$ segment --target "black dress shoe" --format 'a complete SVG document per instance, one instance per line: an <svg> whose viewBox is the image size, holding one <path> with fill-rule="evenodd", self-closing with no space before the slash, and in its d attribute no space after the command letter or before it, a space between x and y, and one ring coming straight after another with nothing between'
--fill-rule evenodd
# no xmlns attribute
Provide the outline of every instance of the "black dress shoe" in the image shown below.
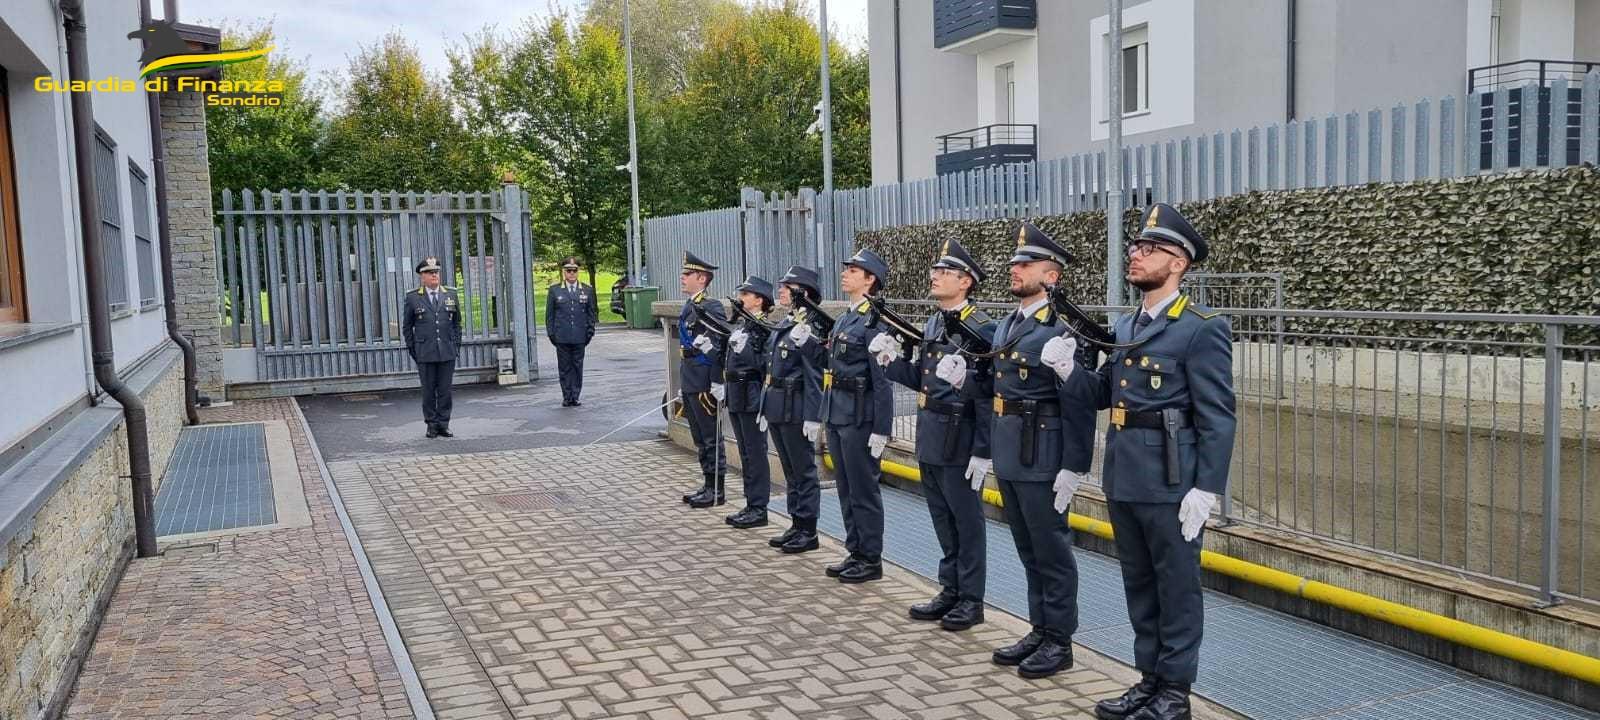
<svg viewBox="0 0 1600 720"><path fill-rule="evenodd" d="M842 572L861 561L853 555L850 555L843 559L839 562L825 567L825 573L827 577L834 578L839 577Z"/></svg>
<svg viewBox="0 0 1600 720"><path fill-rule="evenodd" d="M438 437L438 432L436 427L432 425L428 425L425 435L428 438L434 438Z"/></svg>
<svg viewBox="0 0 1600 720"><path fill-rule="evenodd" d="M748 529L766 526L768 522L767 511L763 508L747 508L745 511L733 517L729 522L733 527L739 529Z"/></svg>
<svg viewBox="0 0 1600 720"><path fill-rule="evenodd" d="M571 400L571 406L574 407L578 407L582 406L582 405L581 401L577 400L573 400L572 402Z"/></svg>
<svg viewBox="0 0 1600 720"><path fill-rule="evenodd" d="M724 494L718 494L708 490L704 493L691 500L689 504L691 508L705 508L715 506L720 506L726 504L726 498Z"/></svg>
<svg viewBox="0 0 1600 720"><path fill-rule="evenodd" d="M451 438L456 437L444 426L440 426L437 430L437 432L440 437Z"/></svg>
<svg viewBox="0 0 1600 720"><path fill-rule="evenodd" d="M910 619L922 621L937 621L957 605L960 600L958 591L947 587L942 589L940 593L927 602L914 605L909 608Z"/></svg>
<svg viewBox="0 0 1600 720"><path fill-rule="evenodd" d="M998 649L993 652L992 661L996 664L1004 666L1013 666L1019 664L1033 653L1044 641L1044 633L1038 630L1033 630L1015 643Z"/></svg>
<svg viewBox="0 0 1600 720"><path fill-rule="evenodd" d="M1071 646L1047 639L1017 667L1019 676L1029 679L1038 679L1048 677L1073 666L1073 660Z"/></svg>
<svg viewBox="0 0 1600 720"><path fill-rule="evenodd" d="M853 566L842 570L838 578L841 583L848 584L858 584L881 579L883 575L882 563L878 561L862 560Z"/></svg>
<svg viewBox="0 0 1600 720"><path fill-rule="evenodd" d="M733 525L736 518L741 518L745 517L751 508L747 506L742 508L734 513L728 515L724 518L726 524Z"/></svg>
<svg viewBox="0 0 1600 720"><path fill-rule="evenodd" d="M1160 689L1159 679L1152 675L1144 675L1140 682L1129 688L1124 694L1117 698L1099 701L1095 707L1096 717L1100 720L1123 720L1137 711L1149 702Z"/></svg>
<svg viewBox="0 0 1600 720"><path fill-rule="evenodd" d="M692 493L687 494L683 496L683 502L692 505L696 502L701 500L706 496L713 492L711 488L703 486L698 490Z"/></svg>
<svg viewBox="0 0 1600 720"><path fill-rule="evenodd" d="M1128 720L1191 720L1191 712L1189 694L1189 686L1185 684L1161 683L1159 691L1145 705L1132 714L1127 716Z"/></svg>
<svg viewBox="0 0 1600 720"><path fill-rule="evenodd" d="M781 546L780 551L786 554L797 554L819 549L820 545L818 537L814 531L807 529L802 529Z"/></svg>
<svg viewBox="0 0 1600 720"><path fill-rule="evenodd" d="M800 530L797 525L791 525L784 533L778 536L771 538L767 541L770 547L777 548L781 548L791 540Z"/></svg>
<svg viewBox="0 0 1600 720"><path fill-rule="evenodd" d="M958 604L944 615L940 620L941 627L948 631L962 631L984 622L984 612L982 602L974 600L960 600Z"/></svg>

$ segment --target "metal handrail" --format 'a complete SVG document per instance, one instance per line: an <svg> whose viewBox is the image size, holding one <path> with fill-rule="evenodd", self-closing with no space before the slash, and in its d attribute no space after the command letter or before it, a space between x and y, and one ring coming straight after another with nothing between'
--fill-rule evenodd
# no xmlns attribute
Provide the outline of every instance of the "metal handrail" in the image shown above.
<svg viewBox="0 0 1600 720"><path fill-rule="evenodd" d="M987 125L937 136L935 140L939 147L941 154L993 146L997 144L1018 144L1031 145L1036 143L1037 124L1002 123ZM959 143L952 151L951 143ZM998 134L999 143L995 142Z"/></svg>
<svg viewBox="0 0 1600 720"><path fill-rule="evenodd" d="M1569 79L1582 76L1600 67L1600 61L1561 60L1547 59L1524 59L1468 69L1467 89L1469 94L1493 89L1504 85L1519 84L1532 81L1542 86L1555 76ZM1491 75L1495 78L1480 90L1478 78L1484 75Z"/></svg>

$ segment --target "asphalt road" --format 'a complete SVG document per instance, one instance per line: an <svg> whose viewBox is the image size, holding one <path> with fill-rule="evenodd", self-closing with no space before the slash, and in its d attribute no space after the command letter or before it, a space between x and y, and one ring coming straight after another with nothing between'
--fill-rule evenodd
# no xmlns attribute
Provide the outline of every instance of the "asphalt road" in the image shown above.
<svg viewBox="0 0 1600 720"><path fill-rule="evenodd" d="M619 427L661 402L664 385L664 348L661 331L618 329L601 329L587 350L582 407L562 408L554 348L541 337L538 352L540 379L524 386L471 385L455 387L451 429L456 438L426 439L418 392L414 389L324 396L305 396L297 399L327 460L334 461L522 449L585 444ZM666 427L662 415L656 411L610 436L606 442L654 439Z"/></svg>

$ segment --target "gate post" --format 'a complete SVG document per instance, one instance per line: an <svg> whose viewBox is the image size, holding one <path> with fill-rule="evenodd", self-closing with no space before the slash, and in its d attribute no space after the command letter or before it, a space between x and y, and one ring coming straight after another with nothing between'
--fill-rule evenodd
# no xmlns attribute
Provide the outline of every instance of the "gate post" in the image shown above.
<svg viewBox="0 0 1600 720"><path fill-rule="evenodd" d="M532 345L534 336L533 318L529 309L532 303L529 298L531 270L529 254L525 251L526 243L523 232L521 194L519 186L513 183L504 183L501 190L504 222L507 240L509 288L512 318L510 338L518 383L527 383L534 374L529 371L534 358Z"/></svg>

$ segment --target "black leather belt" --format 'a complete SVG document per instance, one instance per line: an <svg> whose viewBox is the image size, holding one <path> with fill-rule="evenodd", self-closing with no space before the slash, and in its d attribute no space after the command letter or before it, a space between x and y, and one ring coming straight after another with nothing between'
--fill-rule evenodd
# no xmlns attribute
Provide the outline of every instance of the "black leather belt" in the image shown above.
<svg viewBox="0 0 1600 720"><path fill-rule="evenodd" d="M799 376L789 377L775 377L769 374L765 378L764 384L768 387L779 389L785 395L784 411L781 422L788 424L795 421L797 400L804 387L804 377Z"/></svg>
<svg viewBox="0 0 1600 720"><path fill-rule="evenodd" d="M850 393L854 402L854 417L857 424L862 422L865 398L865 393L868 388L868 377L840 377L829 372L826 385L833 391L844 391Z"/></svg>
<svg viewBox="0 0 1600 720"><path fill-rule="evenodd" d="M753 370L731 371L725 370L724 374L725 382L739 382L761 380L763 373L759 370Z"/></svg>
<svg viewBox="0 0 1600 720"><path fill-rule="evenodd" d="M1177 408L1168 408L1156 411L1138 411L1130 412L1122 408L1115 408L1111 410L1110 423L1117 428L1139 428L1156 429L1163 432L1166 479L1168 486L1176 486L1181 484L1181 459L1178 444L1178 430L1193 427L1192 417L1188 410Z"/></svg>
<svg viewBox="0 0 1600 720"><path fill-rule="evenodd" d="M965 403L951 403L929 400L926 392L918 392L918 409L936 414L970 420L975 420L975 413L971 406ZM959 421L955 421L946 431L943 456L946 461L950 461L956 458L961 432Z"/></svg>
<svg viewBox="0 0 1600 720"><path fill-rule="evenodd" d="M1035 417L1060 417L1060 407L1056 401L1011 400L996 396L993 400L993 413L998 416L1020 416L1024 419L1021 443L1022 464L1032 467L1036 458L1036 435L1039 427L1031 420Z"/></svg>

